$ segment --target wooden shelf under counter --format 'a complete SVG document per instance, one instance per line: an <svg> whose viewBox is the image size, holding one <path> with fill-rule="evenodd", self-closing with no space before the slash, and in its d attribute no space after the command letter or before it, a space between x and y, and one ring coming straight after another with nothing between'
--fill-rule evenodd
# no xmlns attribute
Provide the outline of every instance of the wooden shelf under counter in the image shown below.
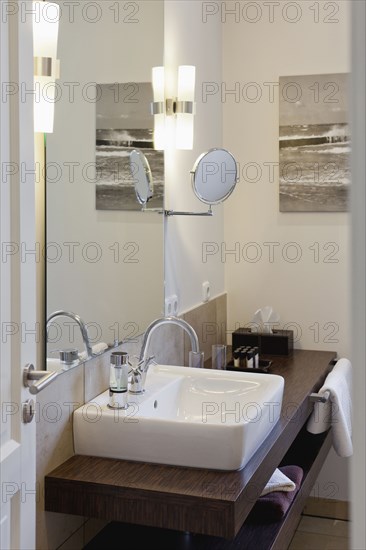
<svg viewBox="0 0 366 550"><path fill-rule="evenodd" d="M172 535L171 530L178 531L174 536L185 537L184 548L216 549L251 548L286 548L296 528L302 509L331 446L331 433L314 436L307 433L304 426L313 406L309 398L310 394L319 390L332 367L330 363L336 356L335 352L296 350L291 355L272 357L272 373L281 375L286 378L281 417L269 436L242 470L233 472L207 470L76 455L47 475L45 481L45 509L49 511L80 515L128 523L129 532L135 528L137 537L143 534L135 524L154 528L154 543ZM282 464L298 464L305 471L302 486L283 521L260 526L244 523L257 498L276 467ZM187 539L187 532L195 533L191 544Z"/></svg>

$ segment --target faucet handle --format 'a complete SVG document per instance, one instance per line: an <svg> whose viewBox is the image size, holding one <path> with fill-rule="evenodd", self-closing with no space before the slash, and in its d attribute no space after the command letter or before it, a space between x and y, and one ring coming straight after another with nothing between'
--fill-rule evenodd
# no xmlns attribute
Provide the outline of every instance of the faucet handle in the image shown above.
<svg viewBox="0 0 366 550"><path fill-rule="evenodd" d="M140 371L140 367L144 362L143 360L139 360L139 356L135 355L131 357L134 361L131 362L131 360L128 361L128 364L130 368L129 374L133 373L137 373Z"/></svg>
<svg viewBox="0 0 366 550"><path fill-rule="evenodd" d="M144 388L147 372L149 368L152 364L157 364L155 360L155 356L151 355L146 360L142 360L138 362L136 366L134 366L130 363L132 370L132 375L130 383L130 387L129 391L133 394L141 394L145 392Z"/></svg>
<svg viewBox="0 0 366 550"><path fill-rule="evenodd" d="M156 365L158 364L155 360L155 356L153 355L151 356L149 356L145 361L144 369L146 372L148 368L152 365Z"/></svg>
<svg viewBox="0 0 366 550"><path fill-rule="evenodd" d="M135 364L134 364L129 361L129 365L131 368L131 372L135 374L142 374L147 371L149 367L153 364L158 364L155 360L155 356L151 355L145 360L140 360ZM140 359L136 356L132 356L136 359Z"/></svg>

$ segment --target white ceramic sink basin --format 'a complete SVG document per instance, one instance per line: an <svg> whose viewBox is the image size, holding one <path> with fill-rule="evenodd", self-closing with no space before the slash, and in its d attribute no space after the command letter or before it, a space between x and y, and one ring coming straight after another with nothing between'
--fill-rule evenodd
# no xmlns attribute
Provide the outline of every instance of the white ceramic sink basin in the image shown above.
<svg viewBox="0 0 366 550"><path fill-rule="evenodd" d="M272 430L279 418L285 381L281 376L257 373L247 373L155 365L149 369L146 381L146 392L140 396L129 395L129 406L127 410L112 410L108 408L109 390L103 393L74 412L74 435L75 453L80 454L176 465L224 470L237 470L243 467Z"/></svg>

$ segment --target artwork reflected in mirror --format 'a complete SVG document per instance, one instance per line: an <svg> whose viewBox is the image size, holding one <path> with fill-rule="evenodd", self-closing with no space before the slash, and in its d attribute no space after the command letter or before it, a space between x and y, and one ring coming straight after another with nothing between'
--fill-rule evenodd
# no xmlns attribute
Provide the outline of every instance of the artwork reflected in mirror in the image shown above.
<svg viewBox="0 0 366 550"><path fill-rule="evenodd" d="M348 210L350 180L350 159L351 145L347 97L349 74L328 74L326 75L293 76L280 78L279 166L280 180L280 212L342 212Z"/></svg>
<svg viewBox="0 0 366 550"><path fill-rule="evenodd" d="M148 209L163 208L164 186L164 156L163 151L154 150L153 131L154 120L150 110L150 106L153 99L152 86L150 82L139 83L99 84L100 98L96 105L96 168L97 172L96 195L96 210L141 210L141 203L136 199L135 186L135 176L137 176L138 165L136 165L136 175L130 163L130 155L133 150L137 149L144 154L150 167L154 184L154 193L148 203Z"/></svg>

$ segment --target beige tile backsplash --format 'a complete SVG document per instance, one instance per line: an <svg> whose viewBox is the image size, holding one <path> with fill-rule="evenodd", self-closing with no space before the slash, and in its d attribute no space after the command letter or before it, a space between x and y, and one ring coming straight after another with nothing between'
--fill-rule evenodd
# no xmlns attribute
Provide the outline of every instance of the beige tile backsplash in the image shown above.
<svg viewBox="0 0 366 550"><path fill-rule="evenodd" d="M71 515L44 512L44 476L74 454L73 444L72 415L73 410L107 389L109 377L109 352L58 376L58 380L42 391L37 398L38 413L37 418L37 485L38 489L37 510L37 550L72 549L76 550L84 546L90 538L94 534L103 526L104 522ZM211 356L211 344L216 343L224 343L226 334L226 295L223 295L185 313L182 317L195 328L206 359ZM185 337L185 333L177 326L162 326L152 335L149 353L154 354L157 361L164 364L188 364L189 339ZM119 349L127 352L131 355L138 355L141 347L141 338L122 345Z"/></svg>
<svg viewBox="0 0 366 550"><path fill-rule="evenodd" d="M212 356L212 344L226 344L226 324L227 296L224 294L213 300L203 304L187 312L182 316L195 330L198 336L201 350L205 355L205 360ZM190 343L189 338L186 334L184 337L184 364L188 366L188 356L190 348Z"/></svg>
<svg viewBox="0 0 366 550"><path fill-rule="evenodd" d="M84 402L88 402L101 393L108 387L109 379L109 371L108 364L109 352L88 362L84 367Z"/></svg>

